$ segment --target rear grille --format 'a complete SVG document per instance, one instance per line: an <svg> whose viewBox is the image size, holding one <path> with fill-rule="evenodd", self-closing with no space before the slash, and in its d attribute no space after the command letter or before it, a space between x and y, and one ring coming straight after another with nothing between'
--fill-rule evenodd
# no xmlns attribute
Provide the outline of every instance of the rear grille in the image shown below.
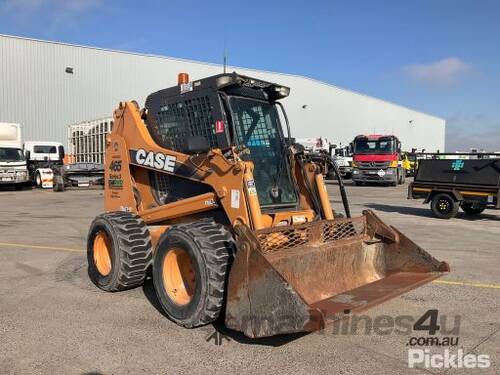
<svg viewBox="0 0 500 375"><path fill-rule="evenodd" d="M158 131L165 146L177 151L184 151L186 147L186 139L191 136L202 136L206 138L212 148L218 147L214 126L214 120L212 117L212 107L208 96L200 97L162 105L157 115Z"/></svg>
<svg viewBox="0 0 500 375"><path fill-rule="evenodd" d="M297 247L312 244L323 244L330 243L335 241L349 239L360 235L364 233L366 225L366 221L364 216L352 219L325 220L318 222L313 222L295 226L289 226L269 228L258 230L256 234L261 250L265 253L270 253L279 250L291 249Z"/></svg>
<svg viewBox="0 0 500 375"><path fill-rule="evenodd" d="M390 161L376 161L372 162L355 162L358 164L359 168L370 169L384 169L389 168L389 167L391 163Z"/></svg>
<svg viewBox="0 0 500 375"><path fill-rule="evenodd" d="M152 188L156 195L157 200L162 204L165 202L169 194L170 189L170 185L169 181L170 177L168 174L156 172L157 171L151 171L150 176L152 184Z"/></svg>

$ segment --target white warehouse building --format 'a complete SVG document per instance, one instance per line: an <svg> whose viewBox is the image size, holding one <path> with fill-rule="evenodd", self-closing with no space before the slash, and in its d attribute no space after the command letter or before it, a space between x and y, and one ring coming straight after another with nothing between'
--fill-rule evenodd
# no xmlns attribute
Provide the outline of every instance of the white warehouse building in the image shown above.
<svg viewBox="0 0 500 375"><path fill-rule="evenodd" d="M220 65L160 56L126 52L37 40L5 35L0 35L0 122L10 122L19 123L23 125L24 140L51 141L67 142L67 125L111 116L120 101L135 100L142 106L149 93L175 85L178 72L187 72L193 80L221 73L224 68ZM228 71L236 71L241 74L291 87L290 96L283 100L291 125L292 137L326 137L330 142L346 145L358 134L395 134L401 140L404 150L415 148L432 152L445 149L445 120L437 117L303 76L269 72L243 68L228 67Z"/></svg>

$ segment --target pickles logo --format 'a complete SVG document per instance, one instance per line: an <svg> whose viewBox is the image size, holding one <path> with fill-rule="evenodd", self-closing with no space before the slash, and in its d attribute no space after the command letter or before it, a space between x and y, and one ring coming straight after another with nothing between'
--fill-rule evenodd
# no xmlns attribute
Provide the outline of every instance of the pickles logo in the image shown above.
<svg viewBox="0 0 500 375"><path fill-rule="evenodd" d="M136 150L130 150L130 155L132 163L135 164L163 171L170 172L174 172L176 160L176 156L169 155L159 152L147 151L143 149Z"/></svg>

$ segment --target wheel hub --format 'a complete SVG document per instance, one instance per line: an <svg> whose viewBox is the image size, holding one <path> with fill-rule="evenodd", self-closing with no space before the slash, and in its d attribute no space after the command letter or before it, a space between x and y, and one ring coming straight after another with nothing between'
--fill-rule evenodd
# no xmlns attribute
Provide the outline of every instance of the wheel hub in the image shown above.
<svg viewBox="0 0 500 375"><path fill-rule="evenodd" d="M439 210L443 212L447 212L448 211L450 207L449 202L442 200L440 200L438 204L438 206Z"/></svg>
<svg viewBox="0 0 500 375"><path fill-rule="evenodd" d="M190 255L183 249L179 248L172 248L165 256L163 263L163 282L166 293L172 301L178 305L185 305L192 301L196 286L195 273Z"/></svg>
<svg viewBox="0 0 500 375"><path fill-rule="evenodd" d="M110 241L108 237L105 233L101 231L95 236L93 246L93 257L95 265L99 273L103 276L107 276L111 271Z"/></svg>

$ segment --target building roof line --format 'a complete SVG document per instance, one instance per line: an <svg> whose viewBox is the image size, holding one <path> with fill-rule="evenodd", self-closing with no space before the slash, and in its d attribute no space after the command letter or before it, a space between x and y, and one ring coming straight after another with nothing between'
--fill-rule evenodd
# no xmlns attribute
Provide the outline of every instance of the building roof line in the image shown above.
<svg viewBox="0 0 500 375"><path fill-rule="evenodd" d="M168 56L121 50L84 45L40 39L13 35L3 34L0 33L0 37L32 41L42 43L73 47L78 48L82 48L115 53L131 55L154 58L192 63L202 65L208 65L216 67L223 67L223 65L215 63ZM233 70L242 69L258 73L263 73L280 75L307 80L357 95L388 104L407 110L411 110L411 111L441 120L446 121L444 118L418 110L404 106L394 102L365 94L364 93L342 87L310 77L297 74L277 72L252 68L233 66L227 67Z"/></svg>

